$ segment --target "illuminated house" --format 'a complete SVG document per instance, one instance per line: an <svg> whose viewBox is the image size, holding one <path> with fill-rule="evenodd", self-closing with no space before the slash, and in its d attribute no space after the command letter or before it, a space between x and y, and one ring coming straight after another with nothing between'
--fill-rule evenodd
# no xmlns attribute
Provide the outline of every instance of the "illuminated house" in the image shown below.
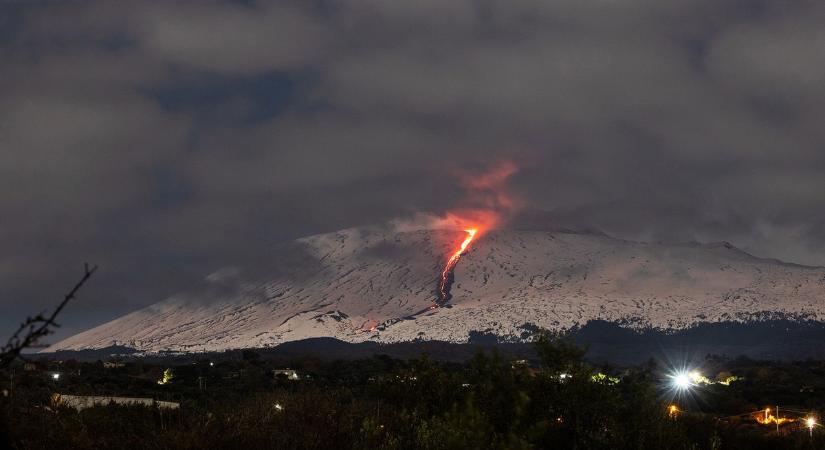
<svg viewBox="0 0 825 450"><path fill-rule="evenodd" d="M291 369L274 369L272 372L275 379L284 379L294 381L301 379L298 374L295 370Z"/></svg>
<svg viewBox="0 0 825 450"><path fill-rule="evenodd" d="M139 405L164 409L180 409L180 404L175 402L161 401L157 401L151 398L138 398L107 396L87 396L65 395L54 393L51 398L52 404L55 407L62 406L80 410L97 406L106 406L110 404L114 404L126 406Z"/></svg>

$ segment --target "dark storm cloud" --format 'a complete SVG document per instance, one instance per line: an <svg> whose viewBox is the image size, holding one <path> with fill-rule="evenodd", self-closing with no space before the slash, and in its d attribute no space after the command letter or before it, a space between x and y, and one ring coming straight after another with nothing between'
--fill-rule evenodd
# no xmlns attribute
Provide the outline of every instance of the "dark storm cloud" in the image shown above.
<svg viewBox="0 0 825 450"><path fill-rule="evenodd" d="M540 218L555 226L597 229L629 239L728 241L759 255L812 264L825 264L825 181L825 129L819 124L825 108L824 8L816 1L507 0L387 2L326 0L317 2L56 2L0 5L0 207L0 294L5 328L24 314L52 304L84 259L99 263L103 269L67 319L70 332L191 288L222 267L246 267L248 277L281 267L273 261L274 244L296 237L423 212L440 213L461 204L462 186L450 176L466 165L475 169L508 160L522 167L511 188L533 209L551 212L529 216L530 227Z"/></svg>

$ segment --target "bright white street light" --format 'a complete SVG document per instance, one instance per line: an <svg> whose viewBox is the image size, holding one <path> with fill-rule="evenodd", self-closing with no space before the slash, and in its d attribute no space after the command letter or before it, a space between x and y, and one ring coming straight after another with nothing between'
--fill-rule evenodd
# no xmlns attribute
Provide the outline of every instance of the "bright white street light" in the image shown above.
<svg viewBox="0 0 825 450"><path fill-rule="evenodd" d="M689 374L684 372L679 372L673 376L673 384L676 388L680 390L684 390L688 389L692 386L692 382L691 378Z"/></svg>
<svg viewBox="0 0 825 450"><path fill-rule="evenodd" d="M60 376L60 374L58 373L53 373L52 375L52 379L56 381L57 380L59 380Z"/></svg>

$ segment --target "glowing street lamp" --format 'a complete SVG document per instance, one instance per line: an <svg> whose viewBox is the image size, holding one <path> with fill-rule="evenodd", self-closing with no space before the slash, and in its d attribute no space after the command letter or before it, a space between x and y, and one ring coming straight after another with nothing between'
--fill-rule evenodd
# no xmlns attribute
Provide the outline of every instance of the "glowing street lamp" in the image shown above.
<svg viewBox="0 0 825 450"><path fill-rule="evenodd" d="M672 376L672 383L675 388L680 391L684 391L694 386L691 375L686 372L678 372Z"/></svg>
<svg viewBox="0 0 825 450"><path fill-rule="evenodd" d="M807 417L805 421L807 427L808 427L809 431L809 435L812 439L812 432L813 428L817 425L816 419L813 417Z"/></svg>
<svg viewBox="0 0 825 450"><path fill-rule="evenodd" d="M58 381L60 377L60 373L53 373L51 376L54 381Z"/></svg>

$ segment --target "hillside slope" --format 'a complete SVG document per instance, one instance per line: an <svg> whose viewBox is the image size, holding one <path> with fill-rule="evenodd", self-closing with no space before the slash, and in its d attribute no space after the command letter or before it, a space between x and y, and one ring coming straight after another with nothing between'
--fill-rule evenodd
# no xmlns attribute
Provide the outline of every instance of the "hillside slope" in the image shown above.
<svg viewBox="0 0 825 450"><path fill-rule="evenodd" d="M600 235L537 231L499 231L482 235L457 265L450 306L428 310L435 298L438 277L446 256L464 236L462 232L429 230L402 232L368 228L355 228L297 240L288 251L300 250L300 257L287 256L286 247L273 248L273 260L282 262L263 280L252 281L221 273L211 275L205 289L176 296L71 337L50 347L47 351L126 345L142 350L215 350L246 347L262 347L305 338L327 336L351 342L367 341L392 342L426 339L465 342L471 330L491 333L517 340L538 327L565 329L597 318L635 328L683 329L699 322L738 321L781 317L821 319L825 294L825 268L806 267L753 257L725 243L670 245L629 242Z"/></svg>

